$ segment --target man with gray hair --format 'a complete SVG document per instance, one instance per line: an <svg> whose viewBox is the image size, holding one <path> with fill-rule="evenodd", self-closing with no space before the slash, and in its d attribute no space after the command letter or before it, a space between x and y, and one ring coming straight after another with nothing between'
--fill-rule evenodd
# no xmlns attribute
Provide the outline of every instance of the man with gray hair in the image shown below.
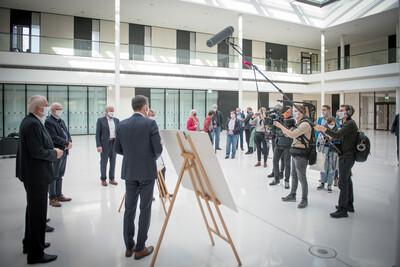
<svg viewBox="0 0 400 267"><path fill-rule="evenodd" d="M218 110L218 106L219 105L215 104L213 106L214 115L212 117L212 122L215 127L214 132L215 130L215 147L217 150L221 150L220 145L219 147L220 137L220 133L222 129L223 121L223 114Z"/></svg>
<svg viewBox="0 0 400 267"><path fill-rule="evenodd" d="M20 133L16 163L16 175L24 184L26 193L27 203L25 219L25 237L23 241L23 252L28 254L27 259L28 264L41 263L50 262L56 260L57 256L44 253L44 249L50 246L50 243L45 243L45 235L46 223L48 186L54 178L53 162L62 157L63 151L54 147L52 140L44 125L45 119L50 109L46 98L42 96L36 95L30 98L28 104L28 109L29 113L22 121L20 125Z"/></svg>
<svg viewBox="0 0 400 267"><path fill-rule="evenodd" d="M58 148L64 152L63 156L55 162L54 167L55 172L55 176L53 182L49 186L49 193L50 205L54 207L61 207L61 204L58 202L64 202L71 201L71 198L65 197L62 193L62 179L65 173L67 158L69 151L72 147L72 140L69 132L65 123L61 118L63 110L63 106L59 103L53 103L51 106L51 114L46 120L45 124L46 128L50 135L54 145L54 147Z"/></svg>
<svg viewBox="0 0 400 267"><path fill-rule="evenodd" d="M100 162L101 178L100 176L102 186L107 186L107 181L106 183L107 175L106 173L108 160L110 161L109 172L109 183L115 185L119 184L115 180L115 171L116 155L114 151L114 142L116 135L116 129L119 123L119 119L114 117L114 107L110 106L106 106L106 116L98 119L96 126L96 146L101 158Z"/></svg>

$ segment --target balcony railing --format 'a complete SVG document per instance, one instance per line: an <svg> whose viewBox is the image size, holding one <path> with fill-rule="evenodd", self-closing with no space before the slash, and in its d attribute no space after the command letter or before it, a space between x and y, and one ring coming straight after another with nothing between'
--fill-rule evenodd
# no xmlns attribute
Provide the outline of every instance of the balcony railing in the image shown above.
<svg viewBox="0 0 400 267"><path fill-rule="evenodd" d="M0 33L0 51L7 51L22 52L57 55L89 57L98 58L115 58L115 44L110 42L105 42L41 36L26 35L18 35L6 33ZM120 59L153 62L180 64L215 67L232 68L238 68L238 56L205 52L174 49L170 48L125 44L120 44ZM260 70L298 74L311 74L320 73L320 62L313 63L309 62L305 63L252 57L247 58L254 64L258 66ZM400 49L390 49L355 55L344 58L344 68L354 68L398 62L397 55ZM338 59L329 59L325 61L325 72L338 70ZM243 69L251 69L244 64ZM28 44L23 42L28 42L25 40L29 40Z"/></svg>

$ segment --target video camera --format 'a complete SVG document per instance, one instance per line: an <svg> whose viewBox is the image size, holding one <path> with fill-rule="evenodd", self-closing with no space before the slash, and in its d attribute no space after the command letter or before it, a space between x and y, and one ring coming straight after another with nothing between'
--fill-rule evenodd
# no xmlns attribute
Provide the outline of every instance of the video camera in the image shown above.
<svg viewBox="0 0 400 267"><path fill-rule="evenodd" d="M267 111L265 119L265 125L270 128L276 127L274 125L275 120L276 121L279 122L287 128L289 129L293 127L296 123L295 119L291 118L285 118L281 109L274 108L270 108L269 111Z"/></svg>

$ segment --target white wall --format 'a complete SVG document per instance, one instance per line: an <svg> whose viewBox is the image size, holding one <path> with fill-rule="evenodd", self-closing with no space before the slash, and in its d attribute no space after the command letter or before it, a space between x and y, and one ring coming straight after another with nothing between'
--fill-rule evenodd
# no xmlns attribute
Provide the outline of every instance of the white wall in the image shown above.
<svg viewBox="0 0 400 267"><path fill-rule="evenodd" d="M258 107L257 100L257 92L243 92L243 96L242 107L240 107L245 113L247 108L247 107L251 107L253 109L253 113L257 108Z"/></svg>
<svg viewBox="0 0 400 267"><path fill-rule="evenodd" d="M121 87L120 90L120 105L119 107L115 107L115 93L114 89L110 89L113 87L109 87L107 90L107 105L114 106L118 113L118 118L121 120L125 119L129 117L133 114L133 111L131 105L131 101L132 99L135 95L135 88L131 87Z"/></svg>
<svg viewBox="0 0 400 267"><path fill-rule="evenodd" d="M0 51L8 51L10 47L10 35L8 34L10 31L10 11L11 10L7 9L0 8ZM7 33L5 34L2 33Z"/></svg>
<svg viewBox="0 0 400 267"><path fill-rule="evenodd" d="M74 53L73 47L74 29L74 16L69 16L59 15L53 14L41 13L41 35L50 38L41 38L40 47L41 45L41 53L48 54L52 54L73 55Z"/></svg>
<svg viewBox="0 0 400 267"><path fill-rule="evenodd" d="M365 53L377 51L384 50L388 49L388 38L389 37L386 36L375 39L369 40L366 42L358 43L354 44L350 44L350 56Z"/></svg>
<svg viewBox="0 0 400 267"><path fill-rule="evenodd" d="M266 55L266 47L265 42L253 41L252 42L252 57L265 59Z"/></svg>
<svg viewBox="0 0 400 267"><path fill-rule="evenodd" d="M156 27L151 27L152 44L153 48L152 49L152 56L155 61L161 62L176 63L176 30Z"/></svg>
<svg viewBox="0 0 400 267"><path fill-rule="evenodd" d="M299 101L303 102L306 100L316 101L317 117L321 116L321 105L322 107L321 100L321 94L293 94L293 101Z"/></svg>
<svg viewBox="0 0 400 267"><path fill-rule="evenodd" d="M196 33L196 62L193 62L194 64L199 65L205 65L218 66L217 45L211 48L206 45L206 42L212 35L200 33Z"/></svg>
<svg viewBox="0 0 400 267"><path fill-rule="evenodd" d="M356 125L360 125L359 120L360 102L359 93L345 93L344 96L344 104L348 104L353 106L355 110L355 114L352 116L353 120L358 124Z"/></svg>

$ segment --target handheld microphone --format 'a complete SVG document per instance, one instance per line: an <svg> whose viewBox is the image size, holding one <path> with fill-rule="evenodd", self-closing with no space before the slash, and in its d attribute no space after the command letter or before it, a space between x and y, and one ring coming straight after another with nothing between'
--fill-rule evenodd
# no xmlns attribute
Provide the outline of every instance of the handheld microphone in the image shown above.
<svg viewBox="0 0 400 267"><path fill-rule="evenodd" d="M229 26L215 35L209 39L208 39L206 43L208 47L212 47L216 45L231 36L232 36L233 32L234 32L234 28L231 26Z"/></svg>

